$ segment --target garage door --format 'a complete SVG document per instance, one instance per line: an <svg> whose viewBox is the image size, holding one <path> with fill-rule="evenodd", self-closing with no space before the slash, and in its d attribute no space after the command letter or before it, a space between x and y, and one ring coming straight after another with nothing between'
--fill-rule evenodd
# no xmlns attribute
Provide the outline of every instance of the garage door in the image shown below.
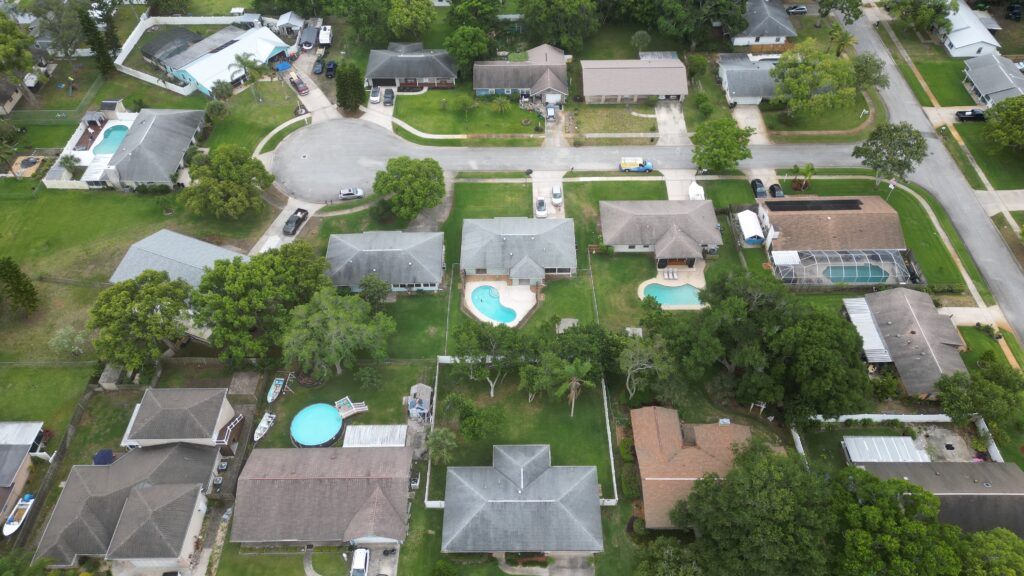
<svg viewBox="0 0 1024 576"><path fill-rule="evenodd" d="M392 79L383 78L376 78L372 80L373 86L392 87L397 85L396 79L390 78Z"/></svg>

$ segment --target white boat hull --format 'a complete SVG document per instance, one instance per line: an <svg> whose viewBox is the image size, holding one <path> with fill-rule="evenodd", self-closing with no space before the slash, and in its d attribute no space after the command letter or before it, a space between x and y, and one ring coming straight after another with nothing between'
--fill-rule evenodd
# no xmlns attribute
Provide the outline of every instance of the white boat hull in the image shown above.
<svg viewBox="0 0 1024 576"><path fill-rule="evenodd" d="M21 526L30 509L34 503L34 499L26 501L19 501L5 523L2 530L3 536L7 537L15 533Z"/></svg>

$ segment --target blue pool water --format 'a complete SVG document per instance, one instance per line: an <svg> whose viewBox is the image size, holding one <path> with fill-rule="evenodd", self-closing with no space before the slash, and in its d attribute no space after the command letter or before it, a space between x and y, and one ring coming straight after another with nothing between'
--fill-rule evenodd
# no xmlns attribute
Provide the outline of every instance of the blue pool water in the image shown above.
<svg viewBox="0 0 1024 576"><path fill-rule="evenodd" d="M862 265L834 266L827 267L823 272L824 276L835 283L883 283L887 281L889 274L885 270L878 266L871 264L866 264Z"/></svg>
<svg viewBox="0 0 1024 576"><path fill-rule="evenodd" d="M128 126L118 125L107 128L103 134L103 138L92 150L94 154L114 154L120 146L129 129Z"/></svg>
<svg viewBox="0 0 1024 576"><path fill-rule="evenodd" d="M661 305L700 305L701 302L698 296L699 290L694 286L687 284L672 287L655 283L651 283L644 287L643 292L645 296L653 296Z"/></svg>
<svg viewBox="0 0 1024 576"><path fill-rule="evenodd" d="M293 442L300 447L314 447L331 445L337 438L342 428L342 417L334 406L324 403L317 403L302 409L292 420L290 431Z"/></svg>
<svg viewBox="0 0 1024 576"><path fill-rule="evenodd" d="M471 300L474 306L480 312L485 316L496 322L507 323L514 321L516 318L516 311L501 304L498 291L497 289L491 286L479 286L472 291L471 296Z"/></svg>

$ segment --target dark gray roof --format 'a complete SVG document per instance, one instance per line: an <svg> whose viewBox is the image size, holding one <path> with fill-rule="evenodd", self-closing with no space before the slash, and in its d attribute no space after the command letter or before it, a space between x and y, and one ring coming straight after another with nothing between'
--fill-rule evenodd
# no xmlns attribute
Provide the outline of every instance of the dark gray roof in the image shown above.
<svg viewBox="0 0 1024 576"><path fill-rule="evenodd" d="M605 245L655 245L656 258L696 258L702 256L702 246L721 246L722 239L712 202L707 200L603 201L599 202L602 234Z"/></svg>
<svg viewBox="0 0 1024 576"><path fill-rule="evenodd" d="M501 217L490 219L465 219L463 225L460 265L464 271L472 271L476 269L507 270L513 278L543 279L545 268L577 268L573 219L537 219L521 217Z"/></svg>
<svg viewBox="0 0 1024 576"><path fill-rule="evenodd" d="M69 566L75 563L78 556L105 556L116 538L120 550L131 550L134 558L166 558L166 542L180 541L183 546L188 524L177 514L162 514L159 509L144 509L143 502L133 503L124 527L120 526L122 515L134 488L179 484L183 489L202 489L211 478L218 455L218 448L183 444L172 444L163 446L136 448L109 465L74 465L40 539L35 558L49 558L53 566ZM146 513L155 515L152 520L158 523L162 542L146 537L151 521L145 518ZM150 502L168 502L167 492L159 492L147 497ZM142 537L135 537L134 529L143 529Z"/></svg>
<svg viewBox="0 0 1024 576"><path fill-rule="evenodd" d="M541 44L527 51L527 61L480 61L474 63L474 89L530 89L531 94L556 93L568 95L568 78L564 52L559 48L546 44Z"/></svg>
<svg viewBox="0 0 1024 576"><path fill-rule="evenodd" d="M905 288L896 288L879 292L866 294L865 299L908 394L935 393L934 383L944 374L967 371L960 354L960 348L963 344L960 334L950 318L937 312L929 294Z"/></svg>
<svg viewBox="0 0 1024 576"><path fill-rule="evenodd" d="M968 531L980 531L1003 527L1024 538L1024 472L1016 464L988 462L930 462L926 463L868 463L861 465L868 471L883 479L902 478L938 496L940 500L939 521L955 524Z"/></svg>
<svg viewBox="0 0 1024 576"><path fill-rule="evenodd" d="M365 75L367 79L380 78L455 78L457 74L455 62L445 50L435 49L424 49L421 43L390 43L388 49L382 50L371 50Z"/></svg>
<svg viewBox="0 0 1024 576"><path fill-rule="evenodd" d="M232 542L261 543L290 542L345 542L374 536L400 541L404 540L407 530L408 491L413 448L401 447L375 447L371 448L352 448L254 449L248 459L238 481L231 538Z"/></svg>
<svg viewBox="0 0 1024 576"><path fill-rule="evenodd" d="M108 165L115 167L122 182L156 183L171 184L171 175L176 172L192 140L204 122L205 112L201 110L169 110L143 109L139 113L118 149L113 155Z"/></svg>
<svg viewBox="0 0 1024 576"><path fill-rule="evenodd" d="M12 486L18 471L26 456L31 450L36 438L42 430L43 422L37 421L29 422L0 422L0 488Z"/></svg>
<svg viewBox="0 0 1024 576"><path fill-rule="evenodd" d="M0 106L6 103L11 99L13 95L19 91L19 88L5 78L0 78Z"/></svg>
<svg viewBox="0 0 1024 576"><path fill-rule="evenodd" d="M730 97L758 97L767 99L773 97L775 86L775 80L771 75L771 71L775 66L776 60L763 60L753 61L745 54L719 54L720 72L726 76Z"/></svg>
<svg viewBox="0 0 1024 576"><path fill-rule="evenodd" d="M211 439L218 433L217 422L223 406L227 399L227 388L171 388L157 389L151 388L146 390L131 423L126 439L137 440Z"/></svg>
<svg viewBox="0 0 1024 576"><path fill-rule="evenodd" d="M171 26L163 29L150 41L141 48L143 56L153 61L162 62L184 51L193 44L201 40L202 36L196 32L182 26Z"/></svg>
<svg viewBox="0 0 1024 576"><path fill-rule="evenodd" d="M146 270L166 271L171 279L182 279L192 286L198 286L204 273L204 269L212 267L217 260L230 260L238 256L247 261L248 257L218 246L169 230L163 229L139 241L132 245L110 278L110 282L119 282L136 277Z"/></svg>
<svg viewBox="0 0 1024 576"><path fill-rule="evenodd" d="M745 16L748 26L739 36L750 37L796 37L797 33L785 10L782 0L747 0L747 7Z"/></svg>
<svg viewBox="0 0 1024 576"><path fill-rule="evenodd" d="M991 53L966 60L965 73L982 95L991 98L993 104L1007 98L1024 95L1024 73L1016 67L1012 61L996 53Z"/></svg>
<svg viewBox="0 0 1024 576"><path fill-rule="evenodd" d="M130 490L106 554L106 559L165 558L177 558L184 546L187 529L203 489L199 484L179 484L153 485L139 484Z"/></svg>
<svg viewBox="0 0 1024 576"><path fill-rule="evenodd" d="M436 232L371 231L358 234L339 234L330 236L327 252L328 274L336 286L357 287L365 275L374 274L391 285L425 283L441 284L443 276L443 258L444 242L443 233Z"/></svg>
<svg viewBox="0 0 1024 576"><path fill-rule="evenodd" d="M493 462L491 466L477 467L448 467L447 473L441 550L447 552L546 551L571 552L601 552L603 543L596 466L551 466L550 445L506 445L493 447Z"/></svg>
<svg viewBox="0 0 1024 576"><path fill-rule="evenodd" d="M234 41L246 31L234 26L228 26L200 40L183 50L162 59L161 63L172 69L180 69L211 52L216 52Z"/></svg>

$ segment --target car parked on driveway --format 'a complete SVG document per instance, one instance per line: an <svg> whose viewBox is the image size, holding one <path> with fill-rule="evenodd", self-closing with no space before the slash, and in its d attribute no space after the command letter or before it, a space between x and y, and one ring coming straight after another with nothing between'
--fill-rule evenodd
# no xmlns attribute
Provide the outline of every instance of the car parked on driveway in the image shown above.
<svg viewBox="0 0 1024 576"><path fill-rule="evenodd" d="M326 77L330 79L335 77L337 68L337 64L334 60L327 62L326 69Z"/></svg>
<svg viewBox="0 0 1024 576"><path fill-rule="evenodd" d="M298 75L292 72L289 78L289 81L293 87L300 96L304 96L309 94L309 89Z"/></svg>
<svg viewBox="0 0 1024 576"><path fill-rule="evenodd" d="M314 64L313 69L313 73L318 75L324 72L324 61L318 58Z"/></svg>
<svg viewBox="0 0 1024 576"><path fill-rule="evenodd" d="M554 105L550 103L546 105L546 120L551 121L555 120L556 116L556 109Z"/></svg>
<svg viewBox="0 0 1024 576"><path fill-rule="evenodd" d="M395 93L393 89L388 88L384 91L383 100L383 106L393 106L395 98Z"/></svg>
<svg viewBox="0 0 1024 576"><path fill-rule="evenodd" d="M564 199L561 185L556 185L552 187L551 196L551 202L553 206L557 207L562 205Z"/></svg>
<svg viewBox="0 0 1024 576"><path fill-rule="evenodd" d="M309 212L299 207L288 219L284 225L283 230L284 235L288 236L292 236L296 234L301 226L309 218Z"/></svg>
<svg viewBox="0 0 1024 576"><path fill-rule="evenodd" d="M805 5L794 5L786 8L787 14L792 15L805 15L809 12Z"/></svg>
<svg viewBox="0 0 1024 576"><path fill-rule="evenodd" d="M369 100L370 104L376 104L380 103L381 99L381 88L376 86L371 89Z"/></svg>
<svg viewBox="0 0 1024 576"><path fill-rule="evenodd" d="M967 110L957 111L955 114L956 119L961 122L980 121L985 121L985 114L983 110L979 109L973 109L971 110Z"/></svg>
<svg viewBox="0 0 1024 576"><path fill-rule="evenodd" d="M537 200L535 208L535 218L547 218L547 210L545 200L541 198Z"/></svg>
<svg viewBox="0 0 1024 576"><path fill-rule="evenodd" d="M338 197L339 200L344 201L360 199L364 197L364 191L360 188L345 188L340 191Z"/></svg>
<svg viewBox="0 0 1024 576"><path fill-rule="evenodd" d="M768 191L769 196L773 198L781 198L785 196L783 189L778 183L776 183L769 186Z"/></svg>
<svg viewBox="0 0 1024 576"><path fill-rule="evenodd" d="M750 184L752 191L754 195L755 199L760 198L767 198L767 193L763 183L760 179L753 179Z"/></svg>

